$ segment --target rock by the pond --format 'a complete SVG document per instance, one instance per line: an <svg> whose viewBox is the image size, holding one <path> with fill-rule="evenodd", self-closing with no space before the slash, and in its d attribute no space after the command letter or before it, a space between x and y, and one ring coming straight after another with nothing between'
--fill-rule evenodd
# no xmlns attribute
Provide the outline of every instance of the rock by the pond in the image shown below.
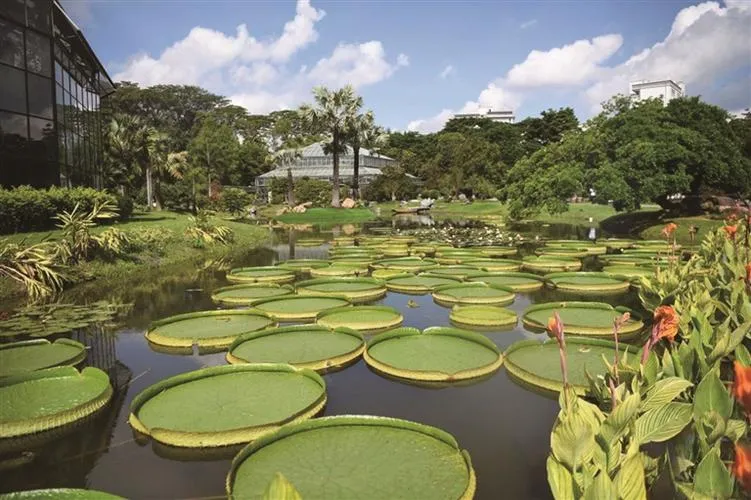
<svg viewBox="0 0 751 500"><path fill-rule="evenodd" d="M292 212L297 213L304 213L306 212L308 207L312 206L312 202L308 202L295 206L292 210Z"/></svg>
<svg viewBox="0 0 751 500"><path fill-rule="evenodd" d="M355 207L356 203L354 200L348 197L341 203L341 207L346 209L350 209Z"/></svg>
<svg viewBox="0 0 751 500"><path fill-rule="evenodd" d="M464 193L460 193L458 197L458 201L463 203L467 203L469 201Z"/></svg>

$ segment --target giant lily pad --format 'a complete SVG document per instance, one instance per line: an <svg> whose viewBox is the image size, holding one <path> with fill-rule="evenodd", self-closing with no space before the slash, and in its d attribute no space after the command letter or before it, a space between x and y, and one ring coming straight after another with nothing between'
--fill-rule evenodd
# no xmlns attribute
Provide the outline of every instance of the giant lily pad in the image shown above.
<svg viewBox="0 0 751 500"><path fill-rule="evenodd" d="M535 253L538 255L544 255L554 257L579 258L584 257L588 255L588 250L580 248L562 247L553 247L545 247L538 249Z"/></svg>
<svg viewBox="0 0 751 500"><path fill-rule="evenodd" d="M470 260L484 259L483 255L479 250L459 249L454 249L452 250L443 251L437 250L435 256L435 261L442 265L450 265L463 264Z"/></svg>
<svg viewBox="0 0 751 500"><path fill-rule="evenodd" d="M236 283L253 283L257 282L278 283L289 283L295 280L295 272L290 270L272 266L261 266L255 267L236 268L229 271L226 276L228 281Z"/></svg>
<svg viewBox="0 0 751 500"><path fill-rule="evenodd" d="M117 304L104 301L98 301L86 305L62 303L38 304L25 307L16 311L5 319L0 320L0 337L11 337L20 336L43 337L70 332L77 329L82 329L92 325L105 326L111 326L131 310L132 304Z"/></svg>
<svg viewBox="0 0 751 500"><path fill-rule="evenodd" d="M242 310L214 310L195 312L173 316L153 322L145 335L148 341L159 346L170 348L188 348L195 344L201 347L217 348L229 346L239 335L277 325L271 317L258 311Z"/></svg>
<svg viewBox="0 0 751 500"><path fill-rule="evenodd" d="M643 322L634 312L624 307L614 307L606 303L590 302L559 302L539 304L532 306L526 310L522 318L523 324L534 331L542 331L546 329L549 318L553 316L554 312L558 312L564 325L564 332L568 334L608 338L612 338L613 320L627 311L631 314L631 318L620 330L619 338L626 340L636 337L643 328Z"/></svg>
<svg viewBox="0 0 751 500"><path fill-rule="evenodd" d="M482 282L488 284L504 286L515 292L530 292L538 290L544 285L544 279L537 275L529 273L509 272L476 272L467 276L467 281L472 282Z"/></svg>
<svg viewBox="0 0 751 500"><path fill-rule="evenodd" d="M560 364L559 346L554 338L541 343L535 340L524 340L513 343L504 354L504 365L510 377L524 386L548 393L555 393L560 391L563 385ZM608 368L603 360L603 356L612 364L614 360L615 350L615 343L610 341L571 336L566 339L566 350L569 382L577 393L582 395L587 392L589 385L585 371L593 377L607 374ZM639 363L638 348L621 343L619 347L622 354L619 359L623 359L623 353L628 352L629 363Z"/></svg>
<svg viewBox="0 0 751 500"><path fill-rule="evenodd" d="M314 268L326 267L330 264L325 260L313 259L291 259L277 264L278 268L304 273L309 273Z"/></svg>
<svg viewBox="0 0 751 500"><path fill-rule="evenodd" d="M468 259L463 261L466 264L475 267L476 269L488 272L509 272L518 271L522 264L518 261L507 259Z"/></svg>
<svg viewBox="0 0 751 500"><path fill-rule="evenodd" d="M466 283L444 285L436 288L432 295L435 301L442 305L466 304L507 305L513 303L515 296L512 290L508 288L496 285L490 285L480 282Z"/></svg>
<svg viewBox="0 0 751 500"><path fill-rule="evenodd" d="M621 239L612 238L603 240L602 241L598 240L601 244L605 245L608 249L620 250L633 247L635 243L635 240Z"/></svg>
<svg viewBox="0 0 751 500"><path fill-rule="evenodd" d="M530 256L523 258L522 268L529 271L546 272L577 271L581 269L582 265L581 261L571 258L547 256L543 255L544 256Z"/></svg>
<svg viewBox="0 0 751 500"><path fill-rule="evenodd" d="M626 265L633 265L633 266L645 264L652 264L652 260L650 257L641 255L615 254L610 254L600 258L601 260L609 265L617 265L621 266Z"/></svg>
<svg viewBox="0 0 751 500"><path fill-rule="evenodd" d="M424 273L419 275L415 275L407 273L402 273L385 279L385 285L389 290L402 293L413 294L425 294L430 292L439 286L451 284L456 284L460 282L458 278L442 275L435 275L431 273Z"/></svg>
<svg viewBox="0 0 751 500"><path fill-rule="evenodd" d="M515 247L509 247L489 246L484 247L478 247L481 254L488 257L504 257L516 255L519 250Z"/></svg>
<svg viewBox="0 0 751 500"><path fill-rule="evenodd" d="M465 279L468 275L473 274L478 272L477 268L473 266L465 264L459 264L455 265L447 265L434 268L430 270L430 274L438 276L446 276L456 278L461 280Z"/></svg>
<svg viewBox="0 0 751 500"><path fill-rule="evenodd" d="M317 324L330 328L346 327L359 331L373 333L391 329L401 325L403 318L402 314L396 309L388 306L355 306L353 307L332 309L319 313L316 320Z"/></svg>
<svg viewBox="0 0 751 500"><path fill-rule="evenodd" d="M302 239L295 241L295 245L299 247L315 247L323 245L326 243L326 240L321 238L310 238L306 239Z"/></svg>
<svg viewBox="0 0 751 500"><path fill-rule="evenodd" d="M92 415L108 403L112 395L113 391L106 373L96 368L87 367L80 372L73 367L63 366L0 378L0 438L14 438L62 427Z"/></svg>
<svg viewBox="0 0 751 500"><path fill-rule="evenodd" d="M562 272L545 275L545 279L558 290L568 292L605 294L608 293L619 293L627 291L630 287L630 281L625 277L602 272Z"/></svg>
<svg viewBox="0 0 751 500"><path fill-rule="evenodd" d="M439 382L466 380L485 376L494 372L500 368L502 361L500 352L494 343L481 334L449 327L430 327L421 332L414 328L399 328L377 336L370 340L363 356L368 365L382 373L400 378L420 381Z"/></svg>
<svg viewBox="0 0 751 500"><path fill-rule="evenodd" d="M655 270L653 267L644 265L609 265L603 267L603 272L609 273L611 274L624 276L633 280L642 277L650 277L655 274Z"/></svg>
<svg viewBox="0 0 751 500"><path fill-rule="evenodd" d="M371 277L377 280L382 282L393 276L401 275L405 274L402 270L388 269L377 269L371 272Z"/></svg>
<svg viewBox="0 0 751 500"><path fill-rule="evenodd" d="M233 499L246 498L263 499L265 490L277 473L281 473L295 488L303 499L324 498L328 500L344 500L374 498L394 500L411 500L418 498L437 500L468 500L474 497L476 481L468 454L461 450L453 437L441 430L421 424L385 417L347 415L321 418L285 427L275 434L263 437L242 450L233 461L226 483L228 496Z"/></svg>
<svg viewBox="0 0 751 500"><path fill-rule="evenodd" d="M322 378L312 370L295 368L286 364L238 364L206 368L170 377L147 388L136 396L131 403L129 423L136 431L166 445L195 448L225 446L247 442L279 429L282 425L311 418L324 407L326 400L326 386Z"/></svg>
<svg viewBox="0 0 751 500"><path fill-rule="evenodd" d="M356 360L362 353L365 344L361 333L347 328L328 329L319 325L299 325L267 330L244 335L237 339L230 348L226 356L229 363L287 363L300 368L307 368L318 371L326 371L345 366Z"/></svg>
<svg viewBox="0 0 751 500"><path fill-rule="evenodd" d="M299 295L331 295L343 297L353 302L367 302L379 299L385 295L387 290L385 286L378 280L371 278L348 278L322 278L303 281L296 284L296 289Z"/></svg>
<svg viewBox="0 0 751 500"><path fill-rule="evenodd" d="M517 314L513 311L501 307L489 305L458 305L453 307L450 316L450 321L455 324L461 327L481 328L484 329L500 327L508 327L515 326L517 322Z"/></svg>
<svg viewBox="0 0 751 500"><path fill-rule="evenodd" d="M248 283L223 287L215 290L211 297L214 302L222 304L235 305L251 305L256 302L263 299L288 295L295 292L290 285L280 285L273 283Z"/></svg>
<svg viewBox="0 0 751 500"><path fill-rule="evenodd" d="M375 269L390 269L399 270L405 272L417 272L431 269L438 266L434 260L430 259L423 259L412 257L406 257L408 258L396 259L388 259L376 261L371 265Z"/></svg>
<svg viewBox="0 0 751 500"><path fill-rule="evenodd" d="M262 312L279 321L310 321L314 320L319 312L330 309L344 307L350 305L349 301L343 297L339 297L320 295L294 295L263 300L255 303L254 308Z"/></svg>
<svg viewBox="0 0 751 500"><path fill-rule="evenodd" d="M357 276L366 275L369 271L369 267L367 263L358 263L354 262L348 263L343 263L336 261L325 267L315 268L311 269L310 275L315 278L319 278L345 276Z"/></svg>
<svg viewBox="0 0 751 500"><path fill-rule="evenodd" d="M406 245L400 245L386 244L386 245L378 246L384 257L396 258L403 257L407 257L409 254L409 247Z"/></svg>
<svg viewBox="0 0 751 500"><path fill-rule="evenodd" d="M45 339L40 339L4 344L0 344L0 377L26 372L66 365L73 366L83 361L86 356L85 346L79 342L62 338L52 343Z"/></svg>
<svg viewBox="0 0 751 500"><path fill-rule="evenodd" d="M49 489L31 490L1 494L0 499L5 500L125 500L121 497L100 491L80 489L57 488L55 489Z"/></svg>

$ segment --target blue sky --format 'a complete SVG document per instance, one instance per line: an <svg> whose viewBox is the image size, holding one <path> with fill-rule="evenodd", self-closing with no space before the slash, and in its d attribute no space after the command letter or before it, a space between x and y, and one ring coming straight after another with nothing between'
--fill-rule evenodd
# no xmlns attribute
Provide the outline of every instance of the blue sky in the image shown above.
<svg viewBox="0 0 751 500"><path fill-rule="evenodd" d="M520 119L551 107L573 106L581 120L592 116L599 108L599 103L615 93L627 91L629 80L647 78L685 80L690 95L701 94L705 99L735 112L751 106L751 0L729 0L725 3L678 1L548 1L296 0L63 0L63 5L80 26L113 78L137 81L143 85L162 83L196 84L223 95L257 113L293 107L309 99L311 86L354 84L381 124L397 129L432 131L438 129L455 112L489 108L514 110Z"/></svg>

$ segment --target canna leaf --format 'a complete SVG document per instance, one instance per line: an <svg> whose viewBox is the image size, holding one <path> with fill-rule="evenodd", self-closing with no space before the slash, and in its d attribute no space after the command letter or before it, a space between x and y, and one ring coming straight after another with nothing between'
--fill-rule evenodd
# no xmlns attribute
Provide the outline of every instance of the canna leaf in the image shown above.
<svg viewBox="0 0 751 500"><path fill-rule="evenodd" d="M642 411L648 411L654 409L672 401L687 389L693 385L690 381L679 377L669 377L661 380L651 387L647 393L646 398L642 405Z"/></svg>
<svg viewBox="0 0 751 500"><path fill-rule="evenodd" d="M621 468L615 478L614 484L617 492L619 500L642 500L646 499L646 489L644 471L640 454L636 453L625 460Z"/></svg>
<svg viewBox="0 0 751 500"><path fill-rule="evenodd" d="M552 454L548 456L546 465L548 481L551 491L555 500L573 500L576 498L575 493L575 485L573 477L568 469L564 465L557 461Z"/></svg>
<svg viewBox="0 0 751 500"><path fill-rule="evenodd" d="M639 444L645 444L651 442L663 442L675 436L682 431L692 419L693 408L692 404L671 402L667 404L653 409L640 416L635 423L634 438Z"/></svg>
<svg viewBox="0 0 751 500"><path fill-rule="evenodd" d="M734 481L730 473L720 459L718 448L713 448L703 459L697 467L694 479L694 491L715 499L726 499L730 497L733 491Z"/></svg>
<svg viewBox="0 0 751 500"><path fill-rule="evenodd" d="M751 319L749 319L733 331L724 335L716 341L714 347L706 360L710 365L733 352L741 343L746 336L751 332Z"/></svg>
<svg viewBox="0 0 751 500"><path fill-rule="evenodd" d="M713 411L717 412L723 419L729 418L733 409L733 400L720 379L717 370L712 370L704 377L697 387L694 399L694 417L698 421L705 415Z"/></svg>

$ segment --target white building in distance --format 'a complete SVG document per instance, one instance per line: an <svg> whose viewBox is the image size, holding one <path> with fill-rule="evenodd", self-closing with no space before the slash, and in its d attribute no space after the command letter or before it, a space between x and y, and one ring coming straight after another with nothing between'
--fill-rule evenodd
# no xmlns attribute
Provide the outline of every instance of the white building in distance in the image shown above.
<svg viewBox="0 0 751 500"><path fill-rule="evenodd" d="M490 119L491 121L505 123L515 123L515 116L513 111L495 111L491 109L488 109L487 113L478 112L474 113L463 113L455 114L453 118L481 118Z"/></svg>
<svg viewBox="0 0 751 500"><path fill-rule="evenodd" d="M630 82L629 87L629 94L631 98L638 101L653 98L660 98L665 106L672 99L685 96L685 84L682 82L676 82L672 80L665 80L653 81L642 80L638 81Z"/></svg>

